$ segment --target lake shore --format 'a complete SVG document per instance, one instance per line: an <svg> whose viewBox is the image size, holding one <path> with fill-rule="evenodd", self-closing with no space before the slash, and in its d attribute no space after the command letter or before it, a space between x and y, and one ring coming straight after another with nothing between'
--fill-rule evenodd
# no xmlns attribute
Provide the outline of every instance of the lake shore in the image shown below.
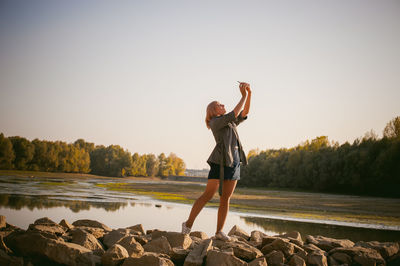
<svg viewBox="0 0 400 266"><path fill-rule="evenodd" d="M377 225L396 227L400 227L400 199L396 199L345 195L277 190L243 188L237 187L231 199L230 206L231 211L247 212L273 215L300 220L352 223L358 223L362 226ZM14 171L0 170L0 176L14 176L32 178L38 177L43 178L78 178L99 179L97 186L107 189L152 197L159 200L188 204L192 204L204 192L204 186L194 182L168 181L155 177L139 177L113 178L114 182L101 182L102 179L111 179L106 177L87 174L55 173L24 171ZM217 192L207 205L211 207L219 207L219 197Z"/></svg>

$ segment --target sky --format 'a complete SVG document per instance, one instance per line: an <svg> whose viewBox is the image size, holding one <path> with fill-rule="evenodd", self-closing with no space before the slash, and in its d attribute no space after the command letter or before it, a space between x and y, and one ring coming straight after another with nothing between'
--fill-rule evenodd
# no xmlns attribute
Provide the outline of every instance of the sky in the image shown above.
<svg viewBox="0 0 400 266"><path fill-rule="evenodd" d="M0 0L0 130L4 135L54 141L59 140L71 143L80 138L98 145L119 145L132 153L174 153L185 161L187 168L197 169L208 168L207 160L215 144L211 131L207 129L204 121L206 108L211 101L217 100L224 104L229 113L241 99L237 80L251 83L252 100L248 119L237 127L244 150L289 148L319 136L326 136L340 144L359 138L372 129L381 137L386 124L400 114L400 1L375 0L327 1L156 1L152 0L144 1L51 1L10 1Z"/></svg>

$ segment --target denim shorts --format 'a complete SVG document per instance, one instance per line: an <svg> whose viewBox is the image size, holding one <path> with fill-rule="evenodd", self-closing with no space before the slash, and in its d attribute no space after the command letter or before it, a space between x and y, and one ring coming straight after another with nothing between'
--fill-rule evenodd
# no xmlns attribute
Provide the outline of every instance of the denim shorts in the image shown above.
<svg viewBox="0 0 400 266"><path fill-rule="evenodd" d="M224 166L224 180L240 180L240 160L239 151L238 147L235 147L233 157L233 167ZM210 163L210 167L211 167L208 175L208 179L219 179L220 175L220 164Z"/></svg>

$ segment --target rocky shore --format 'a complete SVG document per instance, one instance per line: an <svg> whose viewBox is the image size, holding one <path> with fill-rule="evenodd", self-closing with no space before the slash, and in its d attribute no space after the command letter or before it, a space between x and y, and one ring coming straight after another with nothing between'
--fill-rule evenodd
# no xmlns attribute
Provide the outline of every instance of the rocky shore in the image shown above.
<svg viewBox="0 0 400 266"><path fill-rule="evenodd" d="M231 241L223 241L207 236L205 232L196 231L189 234L182 234L178 232L170 232L153 229L145 231L141 224L134 225L126 228L112 229L98 221L90 220L77 220L71 224L63 219L59 224L46 217L36 220L26 231L7 223L5 216L0 216L0 265L121 265L125 266L134 265L165 265L206 266L241 265L257 266L268 265L288 265L292 266L317 265L400 265L399 242L359 242L355 243L346 239L334 239L321 236L302 235L298 232L292 232L282 235L270 236L258 231L246 232L235 225L228 233L231 237Z"/></svg>

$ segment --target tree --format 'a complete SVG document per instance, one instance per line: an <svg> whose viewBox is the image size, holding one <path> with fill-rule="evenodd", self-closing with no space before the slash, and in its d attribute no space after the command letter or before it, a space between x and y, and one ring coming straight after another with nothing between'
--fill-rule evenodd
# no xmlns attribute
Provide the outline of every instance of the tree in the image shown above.
<svg viewBox="0 0 400 266"><path fill-rule="evenodd" d="M28 169L28 165L31 161L33 159L35 146L34 148L34 146L30 141L25 138L19 137L20 136L16 136L12 137L8 137L12 143L13 149L15 154L15 158L13 162L14 166L14 168L21 170L26 170Z"/></svg>
<svg viewBox="0 0 400 266"><path fill-rule="evenodd" d="M158 171L159 163L155 155L153 154L147 154L146 166L146 170L147 176L154 176L156 175Z"/></svg>
<svg viewBox="0 0 400 266"><path fill-rule="evenodd" d="M13 149L12 143L8 138L3 135L3 133L0 133L0 169L12 169L15 156Z"/></svg>
<svg viewBox="0 0 400 266"><path fill-rule="evenodd" d="M400 138L400 116L398 116L394 118L389 122L387 124L383 131L383 136L387 138Z"/></svg>

